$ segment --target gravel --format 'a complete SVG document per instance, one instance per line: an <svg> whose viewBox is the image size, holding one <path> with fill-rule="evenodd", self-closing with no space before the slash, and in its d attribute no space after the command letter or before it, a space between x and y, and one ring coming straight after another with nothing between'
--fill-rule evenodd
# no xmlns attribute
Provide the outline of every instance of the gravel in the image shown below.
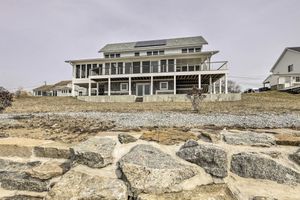
<svg viewBox="0 0 300 200"><path fill-rule="evenodd" d="M34 116L57 115L65 115L73 117L88 117L99 119L99 121L114 121L116 127L121 128L153 127L155 126L162 127L195 127L207 125L213 125L223 127L232 127L255 128L291 128L300 127L300 114L287 114L289 113L278 115L274 114L264 113L253 115L244 115L222 114L204 114L169 112L149 112L129 113L107 112L66 112L64 113L46 113L30 114ZM26 114L0 114L0 123L14 123L19 116L26 116Z"/></svg>

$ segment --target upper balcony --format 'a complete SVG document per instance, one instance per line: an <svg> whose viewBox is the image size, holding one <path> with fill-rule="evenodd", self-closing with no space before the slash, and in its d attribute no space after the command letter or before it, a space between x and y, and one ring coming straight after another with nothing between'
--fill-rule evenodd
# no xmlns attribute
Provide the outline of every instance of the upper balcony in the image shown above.
<svg viewBox="0 0 300 200"><path fill-rule="evenodd" d="M99 65L98 67L94 68L89 71L89 78L100 78L115 77L138 76L147 76L151 75L156 76L168 76L179 75L198 74L198 72L217 73L221 73L228 70L228 61L209 62L197 63L193 63L177 64L169 60L164 63L155 61L151 62L151 61L140 62L126 63L111 63L104 65Z"/></svg>

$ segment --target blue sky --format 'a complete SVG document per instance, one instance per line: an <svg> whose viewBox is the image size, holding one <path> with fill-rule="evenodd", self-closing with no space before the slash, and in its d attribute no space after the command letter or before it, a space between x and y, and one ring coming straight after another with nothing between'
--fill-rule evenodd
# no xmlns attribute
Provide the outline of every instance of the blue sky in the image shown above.
<svg viewBox="0 0 300 200"><path fill-rule="evenodd" d="M208 50L218 50L221 52L212 60L228 60L230 68L230 78L246 88L251 87L259 87L273 65L286 46L300 46L300 28L299 24L300 16L300 0L226 0L212 0L208 1L198 0L187 0L183 1L175 0L111 0L107 1L97 0L0 0L0 85L11 90L20 87L28 89L39 86L45 81L52 83L62 80L71 79L71 67L63 61L70 59L89 58L99 57L98 50L107 43L134 41L201 35L210 43L203 49Z"/></svg>

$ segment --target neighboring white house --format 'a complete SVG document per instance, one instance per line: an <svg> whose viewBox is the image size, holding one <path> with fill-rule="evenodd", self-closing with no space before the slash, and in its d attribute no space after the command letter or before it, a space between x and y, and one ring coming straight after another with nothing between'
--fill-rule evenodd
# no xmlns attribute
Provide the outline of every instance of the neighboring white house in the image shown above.
<svg viewBox="0 0 300 200"><path fill-rule="evenodd" d="M37 88L33 89L33 95L36 96L72 96L72 81L68 80L64 81L61 81L53 85L46 85L46 84ZM87 90L84 88L78 86L76 87L75 88L75 94L79 96L88 94L87 93Z"/></svg>
<svg viewBox="0 0 300 200"><path fill-rule="evenodd" d="M277 90L288 91L292 91L297 92L300 88L300 47L287 47L283 52L274 65L270 71L272 74L267 77L263 82L265 86L269 86L272 89Z"/></svg>
<svg viewBox="0 0 300 200"><path fill-rule="evenodd" d="M214 94L227 94L227 78L228 74L227 61L212 62L210 58L219 51L203 51L203 46L209 43L201 36L195 37L191 37L155 40L136 42L120 43L108 44L101 49L99 58L90 59L68 60L66 62L72 65L73 73L72 85L73 89L73 97L81 94L76 91L77 86L85 88L87 93L81 95L96 96L99 101L124 101L130 101L140 99L150 99L165 98L169 97L174 98L185 95L190 91L193 86L203 89L205 93ZM221 83L220 87L216 88L216 82Z"/></svg>

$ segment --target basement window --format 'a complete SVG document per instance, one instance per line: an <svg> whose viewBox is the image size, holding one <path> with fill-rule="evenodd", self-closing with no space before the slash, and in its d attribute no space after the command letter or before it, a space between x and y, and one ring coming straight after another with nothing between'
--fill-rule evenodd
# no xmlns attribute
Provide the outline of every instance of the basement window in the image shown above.
<svg viewBox="0 0 300 200"><path fill-rule="evenodd" d="M160 90L168 90L168 82L160 82Z"/></svg>
<svg viewBox="0 0 300 200"><path fill-rule="evenodd" d="M120 90L123 91L128 91L128 83L121 83L120 86Z"/></svg>

